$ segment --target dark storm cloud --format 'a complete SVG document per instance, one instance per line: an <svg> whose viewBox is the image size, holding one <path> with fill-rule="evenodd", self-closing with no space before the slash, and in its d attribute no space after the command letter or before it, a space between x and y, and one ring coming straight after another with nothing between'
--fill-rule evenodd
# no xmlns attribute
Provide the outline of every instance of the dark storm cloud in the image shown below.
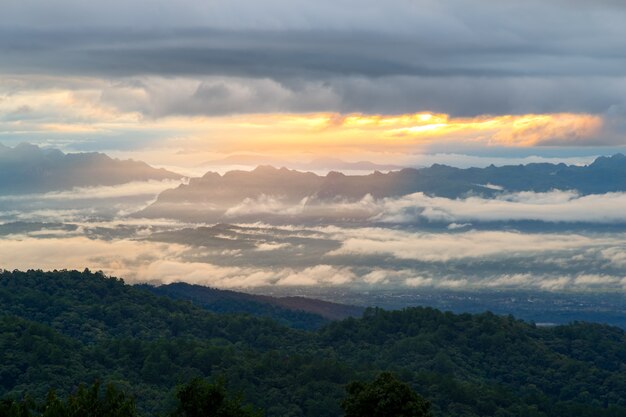
<svg viewBox="0 0 626 417"><path fill-rule="evenodd" d="M4 59L0 65L6 70L68 72L121 76L144 75L220 75L283 78L326 78L332 76L358 76L375 77L398 76L435 77L559 77L578 76L621 77L626 75L626 57L612 49L624 43L620 40L608 45L570 45L551 39L505 40L486 36L469 41L452 36L440 39L435 35L433 39L416 38L408 34L384 34L368 31L355 32L290 30L286 31L231 31L203 29L189 30L140 30L116 29L114 33L102 30L45 31L4 29L0 38Z"/></svg>
<svg viewBox="0 0 626 417"><path fill-rule="evenodd" d="M356 34L340 32L335 33L291 31L244 31L190 30L169 32L151 31L137 32L123 30L114 34L100 31L5 31L0 38L0 46L6 59L0 64L4 69L37 72L45 68L49 72L121 76L146 75L221 75L255 77L269 77L278 79L319 78L354 75L372 77L407 75L414 76L500 76L523 75L533 72L537 75L545 75L554 70L544 69L500 68L496 66L468 61L454 47L445 52L417 41L365 32ZM471 56L470 50L463 53Z"/></svg>
<svg viewBox="0 0 626 417"><path fill-rule="evenodd" d="M459 115L559 112L623 113L626 88L626 58L622 52L626 47L626 7L616 1L587 2L554 0L545 2L484 1L449 0L436 2L397 0L386 2L325 1L311 2L274 0L260 3L247 1L217 2L186 0L174 7L164 1L98 2L55 1L48 4L28 0L8 2L0 19L3 29L0 33L0 71L7 73L86 76L127 81L143 77L182 77L199 80L197 91L176 101L138 109L151 117L172 114L221 114L262 111L328 111L394 113L430 110ZM207 77L237 77L250 93L242 95L226 81L221 85L201 81ZM268 89L257 80L271 80L276 88Z"/></svg>

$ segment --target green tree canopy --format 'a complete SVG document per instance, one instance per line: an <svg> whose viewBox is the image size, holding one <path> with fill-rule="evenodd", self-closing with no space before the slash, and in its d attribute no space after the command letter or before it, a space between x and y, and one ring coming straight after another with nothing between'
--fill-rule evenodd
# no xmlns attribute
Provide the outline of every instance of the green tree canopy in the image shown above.
<svg viewBox="0 0 626 417"><path fill-rule="evenodd" d="M240 397L233 397L229 396L224 386L223 382L209 383L205 380L201 378L196 378L178 389L177 396L179 403L177 408L171 417L261 417L260 413L254 410L249 406L242 406Z"/></svg>
<svg viewBox="0 0 626 417"><path fill-rule="evenodd" d="M49 392L45 403L39 405L27 397L22 401L7 399L0 401L0 417L137 417L137 413L134 400L110 383L104 388L97 382L90 387L80 386L76 392L63 401L57 397L54 391Z"/></svg>
<svg viewBox="0 0 626 417"><path fill-rule="evenodd" d="M346 387L347 395L341 405L346 417L430 417L430 403L413 391L409 385L401 381L389 372L381 373L372 383L352 382Z"/></svg>

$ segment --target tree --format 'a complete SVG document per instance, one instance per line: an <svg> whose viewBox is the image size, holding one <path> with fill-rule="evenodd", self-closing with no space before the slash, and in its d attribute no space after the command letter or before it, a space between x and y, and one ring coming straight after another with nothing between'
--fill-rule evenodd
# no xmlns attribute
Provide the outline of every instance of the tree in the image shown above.
<svg viewBox="0 0 626 417"><path fill-rule="evenodd" d="M75 394L70 395L66 402L59 399L53 390L49 391L46 402L42 404L37 404L28 397L20 401L11 399L0 400L0 417L138 417L134 400L110 384L103 389L98 381L88 388L81 384Z"/></svg>
<svg viewBox="0 0 626 417"><path fill-rule="evenodd" d="M31 417L30 408L31 405L28 399L20 402L12 399L2 399L0 402L0 417Z"/></svg>
<svg viewBox="0 0 626 417"><path fill-rule="evenodd" d="M127 396L124 392L119 390L114 385L108 384L103 391L99 382L95 382L91 387L87 388L83 385L79 386L77 392L69 397L66 405L63 411L53 394L48 396L47 404L52 406L45 411L55 410L49 413L44 412L43 417L69 416L70 417L135 417L137 416L134 399Z"/></svg>
<svg viewBox="0 0 626 417"><path fill-rule="evenodd" d="M372 383L352 382L346 387L347 395L341 404L345 417L430 417L430 403L413 391L409 385L401 381L389 372L381 373Z"/></svg>
<svg viewBox="0 0 626 417"><path fill-rule="evenodd" d="M201 378L195 378L185 385L179 388L176 396L179 402L178 407L171 417L260 417L260 413L254 410L249 406L242 406L240 397L229 397L223 382L209 383Z"/></svg>

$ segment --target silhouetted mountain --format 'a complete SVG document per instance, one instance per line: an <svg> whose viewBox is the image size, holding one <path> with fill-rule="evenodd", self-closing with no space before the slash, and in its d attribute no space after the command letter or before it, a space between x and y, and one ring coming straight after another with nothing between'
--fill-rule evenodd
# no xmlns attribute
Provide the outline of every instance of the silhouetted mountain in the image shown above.
<svg viewBox="0 0 626 417"><path fill-rule="evenodd" d="M365 308L340 304L301 297L275 297L250 294L227 290L223 290L184 283L175 283L156 287L147 285L139 286L158 295L162 295L175 299L190 301L210 311L218 313L244 313L259 317L267 317L294 328L311 329L317 328L331 320L337 320L349 317L360 317Z"/></svg>
<svg viewBox="0 0 626 417"><path fill-rule="evenodd" d="M590 194L626 191L626 156L618 154L611 157L601 157L588 166L570 166L563 164L536 163L525 165L463 169L437 164L421 169L404 169L387 173L375 172L368 175L348 175L338 172L331 172L324 176L268 166L261 166L252 171L231 171L222 176L216 173L207 173L204 177L191 180L189 184L162 193L155 203L139 214L144 216L167 217L209 221L217 221L225 215L247 220L259 220L258 208L263 208L265 220L275 217L295 217L301 219L306 217L349 216L353 214L327 213L312 209L306 214L285 210L284 206L297 205L312 207L318 202L357 201L369 195L376 199L402 196L419 192L434 196L457 198L470 195L489 197L505 192L533 191L546 192L553 190L576 190L582 194ZM239 207L243 202L245 207Z"/></svg>
<svg viewBox="0 0 626 417"><path fill-rule="evenodd" d="M35 193L70 189L76 187L116 185L134 181L180 179L181 175L162 169L156 169L143 162L131 160L124 160L114 159L102 153L74 153L66 154L56 149L43 149L31 144L21 144L12 148L0 145L0 194L18 194Z"/></svg>
<svg viewBox="0 0 626 417"><path fill-rule="evenodd" d="M609 158L601 157L589 166L568 166L564 164L537 163L525 165L462 169L438 164L423 169L406 169L386 174L376 173L366 176L329 175L317 194L319 198L325 199L339 197L358 199L369 193L376 198L401 196L421 191L429 195L451 198L463 197L469 194L491 196L502 191L511 192L527 191L544 192L555 190L576 190L583 194L591 194L621 191L626 191L626 157L620 153Z"/></svg>
<svg viewBox="0 0 626 417"><path fill-rule="evenodd" d="M182 185L174 189L167 190L160 194L157 202L141 212L141 216L170 217L178 217L182 211L188 213L182 216L211 221L218 219L231 209L245 200L259 198L263 196L272 196L280 199L282 203L292 205L303 203L305 199L315 193L323 183L325 178L309 172L305 173L291 170L285 168L277 169L270 166L260 166L252 171L231 171L223 175L212 172L207 173L203 177L191 179L189 185Z"/></svg>

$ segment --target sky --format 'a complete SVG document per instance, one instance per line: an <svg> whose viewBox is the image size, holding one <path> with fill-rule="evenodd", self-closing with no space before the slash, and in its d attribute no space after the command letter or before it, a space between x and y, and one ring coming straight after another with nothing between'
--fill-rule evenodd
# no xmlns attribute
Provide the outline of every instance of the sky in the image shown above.
<svg viewBox="0 0 626 417"><path fill-rule="evenodd" d="M12 147L23 142L70 152L100 151L117 158L133 158L189 176L265 163L326 169L324 158L338 158L349 162L370 161L390 169L447 164L459 167L555 162L586 165L599 156L626 151L626 2L615 0L316 0L90 0L0 0L0 144ZM445 289L625 292L626 192L587 195L576 190L512 191L492 183L479 185L499 191L490 198L470 193L453 199L417 193L385 198L333 199L312 207L322 212L360 215L361 223L270 224L271 215L284 214L297 218L308 206L308 198L291 205L280 195L255 195L232 204L221 219L230 226L192 222L188 219L142 219L138 213L155 202L162 191L185 185L187 179L51 190L38 194L0 195L0 268L92 268L136 282L168 283L180 280L225 288L287 287L327 287Z"/></svg>
<svg viewBox="0 0 626 417"><path fill-rule="evenodd" d="M418 165L425 155L460 155L491 158L523 158L531 156L570 158L614 153L626 145L626 57L620 53L626 45L626 5L616 0L583 1L443 0L369 0L269 1L143 0L80 1L76 0L4 0L0 17L0 141L6 145L28 142L74 151L101 151L144 159L154 164L193 167L207 160L234 154L262 154L304 159L331 155L350 160L366 159L387 163Z"/></svg>

